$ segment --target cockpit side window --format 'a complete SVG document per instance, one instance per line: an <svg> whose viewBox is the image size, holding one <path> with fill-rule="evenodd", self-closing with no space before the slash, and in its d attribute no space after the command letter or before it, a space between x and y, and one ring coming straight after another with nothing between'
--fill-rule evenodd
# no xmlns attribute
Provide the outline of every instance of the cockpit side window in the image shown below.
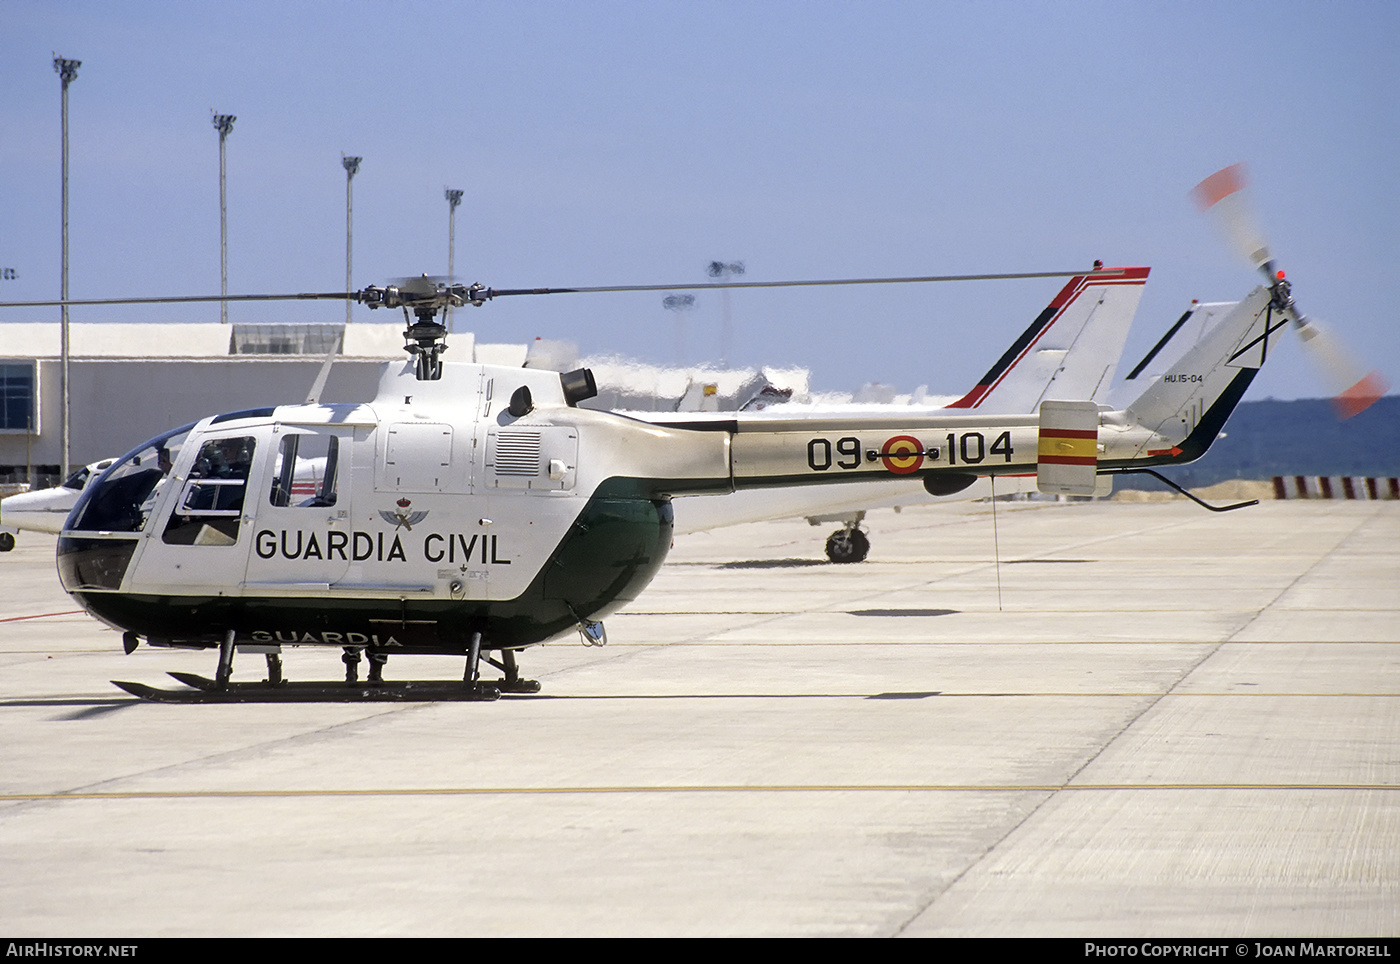
<svg viewBox="0 0 1400 964"><path fill-rule="evenodd" d="M339 440L336 436L292 433L284 436L280 445L274 470L274 479L269 499L270 505L280 507L330 507L336 504Z"/></svg>
<svg viewBox="0 0 1400 964"><path fill-rule="evenodd" d="M255 448L255 439L246 435L208 440L202 445L164 531L163 540L166 544L231 546L237 542L247 484Z"/></svg>

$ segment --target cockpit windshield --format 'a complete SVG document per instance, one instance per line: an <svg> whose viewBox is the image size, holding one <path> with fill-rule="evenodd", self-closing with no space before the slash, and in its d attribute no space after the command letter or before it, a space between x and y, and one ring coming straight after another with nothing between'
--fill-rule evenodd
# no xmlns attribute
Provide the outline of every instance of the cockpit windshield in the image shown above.
<svg viewBox="0 0 1400 964"><path fill-rule="evenodd" d="M190 430L194 427L192 423L151 440L118 461L96 482L85 490L74 509L68 528L85 531L138 532L143 529L155 504L160 488L167 479Z"/></svg>

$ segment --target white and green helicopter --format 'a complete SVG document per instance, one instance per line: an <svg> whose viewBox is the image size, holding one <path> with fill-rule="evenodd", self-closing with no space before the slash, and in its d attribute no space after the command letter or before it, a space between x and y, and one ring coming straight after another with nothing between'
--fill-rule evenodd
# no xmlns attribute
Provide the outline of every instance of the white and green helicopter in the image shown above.
<svg viewBox="0 0 1400 964"><path fill-rule="evenodd" d="M568 372L445 363L444 309L508 296L573 291L660 290L664 287L503 290L428 282L320 296L413 312L405 336L409 362L388 366L372 403L290 405L220 414L160 435L124 456L84 491L65 524L56 549L62 584L89 613L123 633L128 653L140 645L218 649L214 679L176 674L192 688L170 692L135 683L117 684L143 698L172 700L485 699L540 690L517 672L517 651L575 630L595 645L607 641L601 620L638 596L660 569L672 541L674 497L917 478L931 494L953 492L984 476L1034 476L1041 491L1085 495L1101 492L1112 475L1189 462L1205 454L1288 323L1306 337L1315 332L1294 305L1288 284L1266 256L1261 264L1270 279L1234 307L1183 357L1124 409L1113 411L1087 400L1043 400L1031 415L992 415L975 409L919 413L650 421L577 407L597 390L587 369ZM346 651L347 683L288 683L282 679L281 652L293 646L334 647ZM385 682L383 664L394 653L443 654L467 660L462 683ZM266 654L269 678L259 684L231 681L237 651ZM298 467L310 459L322 466L313 492L297 487ZM359 653L370 658L367 684L357 682ZM498 680L480 679L483 660L502 671Z"/></svg>

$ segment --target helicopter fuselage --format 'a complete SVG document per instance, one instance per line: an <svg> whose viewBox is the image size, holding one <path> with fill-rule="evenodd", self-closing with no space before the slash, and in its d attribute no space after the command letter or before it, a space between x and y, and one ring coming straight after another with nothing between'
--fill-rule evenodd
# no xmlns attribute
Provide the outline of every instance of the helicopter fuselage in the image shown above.
<svg viewBox="0 0 1400 964"><path fill-rule="evenodd" d="M76 505L59 542L58 565L63 584L91 614L154 645L209 647L233 633L240 649L322 644L390 652L463 653L475 632L486 649L520 648L592 624L637 597L663 563L672 541L672 496L727 492L747 488L928 475L934 469L954 477L1035 469L1035 418L1029 415L989 429L986 417L954 416L943 449L909 438L903 421L852 434L841 421L751 419L748 432L725 420L666 425L570 406L555 372L457 364L439 381L418 381L409 365L389 365L374 403L354 405L294 405L223 414L170 433L123 457ZM511 413L522 388L527 396L521 415ZM320 466L308 481L305 465Z"/></svg>
<svg viewBox="0 0 1400 964"><path fill-rule="evenodd" d="M158 645L210 646L232 629L240 646L329 645L461 653L471 632L480 632L491 648L511 648L541 641L603 616L637 596L663 562L671 541L671 509L666 490L728 490L727 435L668 430L565 405L556 373L458 364L447 379L420 382L404 366L390 366L375 402L367 405L286 406L218 416L158 439L125 457L90 497L79 502L59 544L59 571L65 586L97 618ZM328 463L321 480L308 485L289 467L310 454ZM539 402L526 416L511 416L506 399L524 385ZM587 435L593 466L608 466L606 478L579 463L580 435Z"/></svg>
<svg viewBox="0 0 1400 964"><path fill-rule="evenodd" d="M457 653L518 649L578 629L586 633L646 588L672 545L672 496L901 478L918 479L934 494L953 493L983 475L1035 475L1047 459L1084 463L1091 492L1095 472L1108 466L1175 461L1205 408L1153 432L1132 418L1085 403L1088 423L1048 449L1041 415L927 414L786 418L779 412L734 419L678 417L670 423L574 407L567 375L541 370L447 363L439 380L421 380L409 364L387 366L375 402L356 405L291 405L224 414L173 431L124 456L81 496L59 538L58 567L64 585L94 617L154 645L276 650L301 644L381 652Z"/></svg>

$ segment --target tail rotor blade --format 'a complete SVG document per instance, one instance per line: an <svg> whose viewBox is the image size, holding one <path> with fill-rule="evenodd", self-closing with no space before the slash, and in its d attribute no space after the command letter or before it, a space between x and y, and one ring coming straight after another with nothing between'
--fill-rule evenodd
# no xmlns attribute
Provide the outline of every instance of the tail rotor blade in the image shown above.
<svg viewBox="0 0 1400 964"><path fill-rule="evenodd" d="M1267 275L1272 275L1272 259L1265 236L1257 221L1244 190L1248 182L1243 164L1234 164L1211 175L1198 184L1191 193L1199 208L1213 216L1226 235L1232 247L1256 268L1263 269Z"/></svg>
<svg viewBox="0 0 1400 964"><path fill-rule="evenodd" d="M1286 311L1291 318L1306 355L1319 372L1340 418L1349 418L1364 410L1387 392L1389 386L1379 372L1366 370L1355 361L1339 340L1300 312L1291 297L1289 284L1274 262L1264 235L1246 195L1247 176L1243 164L1233 164L1207 177L1192 190L1191 195L1201 210L1210 214L1220 225L1235 250L1264 273L1274 293L1275 306Z"/></svg>
<svg viewBox="0 0 1400 964"><path fill-rule="evenodd" d="M1388 386L1383 376L1377 371L1367 372L1329 332L1315 322L1301 315L1295 315L1296 329L1305 352L1321 374L1332 397L1333 406L1339 418L1346 419L1359 413L1386 394Z"/></svg>

